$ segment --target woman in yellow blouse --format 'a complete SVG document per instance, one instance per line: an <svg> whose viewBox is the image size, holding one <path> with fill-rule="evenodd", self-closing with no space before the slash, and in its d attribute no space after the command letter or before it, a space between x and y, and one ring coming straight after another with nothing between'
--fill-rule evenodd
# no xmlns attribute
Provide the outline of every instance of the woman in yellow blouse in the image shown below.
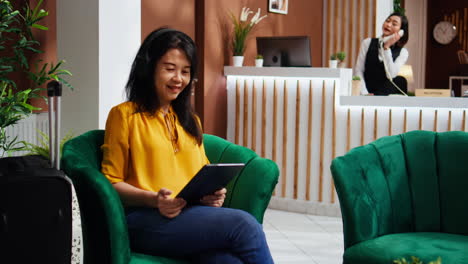
<svg viewBox="0 0 468 264"><path fill-rule="evenodd" d="M196 48L192 39L182 32L166 28L153 31L143 42L133 63L126 89L128 101L116 106L110 111L106 125L105 139L102 148L103 152L102 171L116 189L125 207L131 245L134 250L144 253L172 257L183 257L197 263L273 263L261 225L249 214L244 211L222 207L226 192L224 188L202 198L199 205L189 207L183 199L174 197L196 173L202 167L209 162L205 154L200 123L192 109L190 101L190 88L197 68Z"/></svg>

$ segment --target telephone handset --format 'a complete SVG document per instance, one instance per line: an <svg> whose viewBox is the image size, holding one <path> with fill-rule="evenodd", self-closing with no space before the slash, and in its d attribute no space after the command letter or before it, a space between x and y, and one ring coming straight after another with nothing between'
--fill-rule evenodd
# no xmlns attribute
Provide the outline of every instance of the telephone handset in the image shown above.
<svg viewBox="0 0 468 264"><path fill-rule="evenodd" d="M383 44L384 43L391 39L392 37L393 39L393 34L388 36L387 36L382 39ZM398 33L401 38L404 34L404 30L402 29L400 29Z"/></svg>

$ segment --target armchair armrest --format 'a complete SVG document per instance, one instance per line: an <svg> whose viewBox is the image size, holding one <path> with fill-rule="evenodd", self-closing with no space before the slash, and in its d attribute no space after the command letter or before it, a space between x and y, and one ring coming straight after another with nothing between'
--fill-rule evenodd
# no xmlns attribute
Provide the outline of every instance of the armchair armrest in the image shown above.
<svg viewBox="0 0 468 264"><path fill-rule="evenodd" d="M259 157L254 151L239 145L237 145L216 136L204 134L204 141L205 149L210 162L217 163L245 163L246 165L239 175L228 184L227 188L228 192L223 206L227 207L241 209L250 213L256 218L259 223L262 223L264 214L270 200L274 188L278 182L279 172L277 165L273 161Z"/></svg>
<svg viewBox="0 0 468 264"><path fill-rule="evenodd" d="M103 131L91 131L66 143L63 149L62 162L62 168L75 185L82 218L82 225L84 240L85 262L96 263L108 263L108 259L112 259L112 263L117 264L129 263L131 256L129 244L127 226L123 208L119 197L116 191L111 184L100 171L93 159L89 155L89 151L93 151L99 153L99 146L94 146L93 143L100 144L100 142L96 142L90 141L86 135L93 137L93 133L98 134Z"/></svg>

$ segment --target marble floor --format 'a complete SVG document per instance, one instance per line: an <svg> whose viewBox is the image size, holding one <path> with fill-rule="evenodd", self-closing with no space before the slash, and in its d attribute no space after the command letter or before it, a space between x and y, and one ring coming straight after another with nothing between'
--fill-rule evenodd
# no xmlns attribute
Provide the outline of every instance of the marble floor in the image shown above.
<svg viewBox="0 0 468 264"><path fill-rule="evenodd" d="M341 218L335 217L319 216L267 209L264 220L264 229L273 258L276 264L342 264L343 244L342 224Z"/></svg>

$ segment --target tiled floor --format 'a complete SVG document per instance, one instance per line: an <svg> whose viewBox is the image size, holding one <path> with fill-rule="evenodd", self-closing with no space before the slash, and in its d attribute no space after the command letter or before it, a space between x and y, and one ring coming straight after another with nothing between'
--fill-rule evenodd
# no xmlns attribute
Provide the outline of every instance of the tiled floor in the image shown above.
<svg viewBox="0 0 468 264"><path fill-rule="evenodd" d="M341 218L333 217L311 215L268 209L266 210L264 222L264 229L273 258L276 264L338 264L342 263L343 245L343 239Z"/></svg>

